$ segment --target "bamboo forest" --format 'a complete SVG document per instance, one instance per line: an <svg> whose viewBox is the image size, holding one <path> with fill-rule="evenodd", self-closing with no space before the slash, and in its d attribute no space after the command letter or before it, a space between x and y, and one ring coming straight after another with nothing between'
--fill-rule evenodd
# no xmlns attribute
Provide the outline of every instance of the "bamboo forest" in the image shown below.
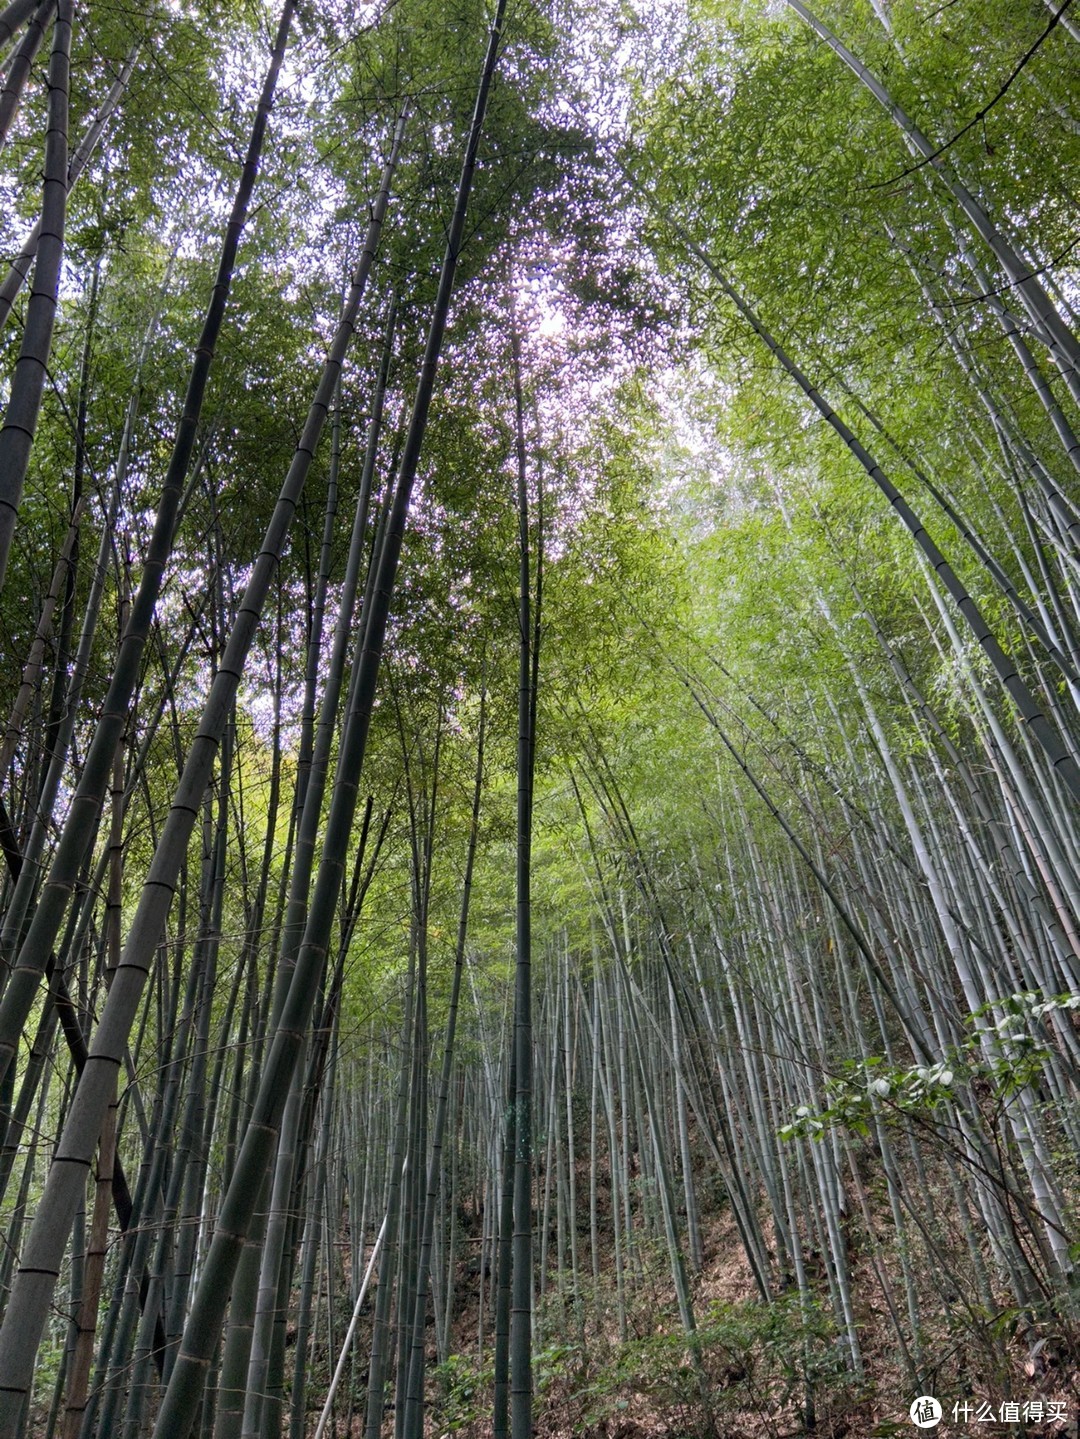
<svg viewBox="0 0 1080 1439"><path fill-rule="evenodd" d="M1080 1420L1080 4L1067 0L4 0L0 6L0 1439L890 1439L923 1431L1076 1439Z"/></svg>

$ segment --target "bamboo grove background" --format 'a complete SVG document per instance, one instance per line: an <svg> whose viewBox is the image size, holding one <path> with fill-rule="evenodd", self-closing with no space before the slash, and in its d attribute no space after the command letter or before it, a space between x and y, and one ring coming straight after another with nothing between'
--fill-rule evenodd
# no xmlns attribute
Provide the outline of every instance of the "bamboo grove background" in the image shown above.
<svg viewBox="0 0 1080 1439"><path fill-rule="evenodd" d="M1080 915L1080 351L1076 252L1080 31L1068 0L930 6L918 0L624 7L422 1L319 8L14 0L3 12L0 509L0 1433L52 1439L574 1433L698 1435L893 1432L915 1394L1077 1406Z"/></svg>

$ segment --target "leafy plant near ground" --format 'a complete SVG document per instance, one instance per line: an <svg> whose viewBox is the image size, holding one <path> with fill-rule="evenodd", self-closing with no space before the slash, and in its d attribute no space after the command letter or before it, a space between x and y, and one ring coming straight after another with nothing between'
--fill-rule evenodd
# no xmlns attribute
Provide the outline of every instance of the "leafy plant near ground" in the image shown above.
<svg viewBox="0 0 1080 1439"><path fill-rule="evenodd" d="M617 1433L619 1421L648 1416L648 1424L671 1436L735 1436L749 1423L761 1434L778 1435L804 1412L808 1394L813 1394L817 1418L843 1413L855 1397L838 1348L836 1331L824 1309L789 1296L767 1305L752 1301L710 1304L701 1313L696 1339L697 1363L682 1336L657 1325L654 1332L612 1350L604 1363L591 1362L579 1344L552 1344L534 1354L538 1412L558 1414L558 1428L581 1434ZM490 1399L493 1368L457 1354L433 1371L437 1386L432 1415L441 1432L482 1434ZM548 1427L541 1418L539 1433Z"/></svg>
<svg viewBox="0 0 1080 1439"><path fill-rule="evenodd" d="M822 1308L789 1296L768 1304L751 1301L709 1304L700 1314L692 1345L688 1347L686 1336L660 1330L624 1346L579 1389L562 1389L560 1402L571 1401L580 1411L577 1432L594 1432L606 1421L642 1408L659 1418L670 1435L735 1435L750 1422L762 1434L778 1435L805 1410L808 1394L818 1395L819 1413L831 1408L840 1413L851 1400L845 1394L848 1382L835 1328Z"/></svg>

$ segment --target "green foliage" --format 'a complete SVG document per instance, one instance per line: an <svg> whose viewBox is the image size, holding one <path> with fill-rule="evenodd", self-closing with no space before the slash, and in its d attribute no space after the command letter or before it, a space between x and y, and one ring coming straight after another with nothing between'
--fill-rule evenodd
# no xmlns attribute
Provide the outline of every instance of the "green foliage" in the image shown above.
<svg viewBox="0 0 1080 1439"><path fill-rule="evenodd" d="M736 1434L738 1423L762 1425L765 1433L777 1435L791 1422L791 1406L800 1409L808 1389L823 1386L837 1399L845 1386L844 1367L833 1322L819 1306L789 1295L766 1304L757 1302L713 1303L701 1314L694 1339L665 1326L620 1348L610 1363L592 1375L587 1386L575 1396L585 1402L577 1432L593 1432L597 1426L635 1408L638 1397L646 1397L653 1409L665 1416L666 1431L673 1435ZM695 1364L691 1343L699 1356Z"/></svg>
<svg viewBox="0 0 1080 1439"><path fill-rule="evenodd" d="M809 1105L798 1106L791 1122L776 1131L781 1140L805 1139L822 1140L831 1128L842 1127L864 1136L871 1134L875 1121L893 1122L905 1116L930 1118L934 1111L954 1100L959 1092L984 1085L996 1102L1003 1103L1037 1081L1054 1049L1044 1026L1038 1022L1054 1012L1066 1013L1080 1009L1080 992L1068 992L1046 999L1030 990L990 1003L966 1019L975 1033L936 1064L896 1068L880 1056L845 1063L825 1080L825 1105L813 1111Z"/></svg>
<svg viewBox="0 0 1080 1439"><path fill-rule="evenodd" d="M439 1063L460 909L482 686L489 724L454 1094L457 1196L487 1194L502 1102L515 912L517 582L512 327L522 338L531 555L544 551L537 786L531 884L538 1031L552 1047L537 1086L536 1148L586 1142L625 1144L626 1265L631 1342L617 1348L608 1228L614 1183L600 1196L598 1282L557 1274L534 1360L537 1401L587 1432L661 1414L670 1434L792 1433L809 1397L855 1411L844 1318L804 1297L700 1305L693 1351L669 1311L659 1180L635 1127L675 1133L671 1113L636 1118L631 1044L590 1071L589 1031L626 965L633 1005L649 1009L656 1107L670 1100L667 976L683 985L691 1179L705 1222L735 1207L717 1152L737 1168L751 1222L776 1202L769 1280L785 1283L780 1228L805 1222L808 1252L826 1230L807 1154L766 1151L780 1140L944 1129L960 1093L1000 1134L1021 1091L1071 1204L1076 1163L1045 1078L1071 1077L1060 1038L1080 995L1023 992L965 1013L880 737L946 870L987 954L1018 967L1029 930L1041 964L1049 926L1014 900L1012 875L991 841L1008 828L1028 884L1051 883L1054 860L985 729L992 713L1071 855L1071 821L1000 700L975 694L985 658L941 623L908 536L864 474L719 294L686 241L721 264L901 485L1066 735L1071 696L915 474L915 463L952 497L1032 603L1067 621L1075 559L1007 444L1019 434L1068 497L1077 477L966 266L962 218L937 184L938 166L916 173L896 127L827 48L781 6L706 0L662 34L655 16L528 4L512 8L408 530L363 784L386 835L346 960L335 1072L340 1087L325 1186L355 1225L386 1177L361 1125L385 1121L396 1079L406 976L422 949L428 1075ZM400 0L379 10L335 3L301 11L208 390L194 475L127 738L122 921L129 921L212 673L304 416L393 124L405 100L412 108L394 201L340 392L341 463L326 626L335 605L391 295L400 308L376 481L385 497L417 376L489 11L479 0ZM139 401L96 639L52 835L71 793L116 655L122 601L141 565L265 53L266 12L198 2L148 14L91 9L77 34L73 127L83 127L133 41L144 42L129 94L71 202L57 336L0 619L0 701L9 709L71 507L78 450L87 509L72 582L66 655L54 624L26 735L0 783L22 843L30 830L130 397ZM297 730L328 479L324 445L305 493L236 715L217 985L208 1002L224 1107L250 1092L264 1042L299 768ZM1073 296L1075 94L1061 30L946 158ZM957 133L1047 24L1040 3L888 4L891 34L865 0L823 12L937 137ZM171 1036L164 1015L200 952L205 833L196 825L132 1059L130 1113L156 1113ZM884 966L910 967L944 1033L969 1033L934 1064L911 1064L904 1031L774 816L789 823ZM38 204L44 92L29 95L7 156L3 243L14 252ZM490 1408L491 1367L457 1353L435 1372L437 1432L481 1430ZM64 961L85 1016L101 1012L105 923L89 886L82 950ZM936 1253L909 1234L915 1332L942 1306ZM241 1107L207 1134L211 1208L243 1125ZM281 792L261 911L254 901L269 830L273 719L280 709ZM948 1251L962 1279L997 1286L981 1237ZM1002 1323L982 1295L964 1312L1005 1345L1025 1311L1011 1304ZM941 736L955 745L990 803L987 823ZM54 1093L40 1115L40 1171L64 1100ZM130 1175L141 1165L139 1125L129 1121L121 1146ZM807 1073L827 1075L818 1098L791 1111ZM62 1335L56 1327L38 1373L53 1381ZM9 370L21 341L18 310L1 344ZM661 64L617 80L652 46ZM1023 1234L1014 1271L1046 1238ZM575 1019L552 1040L563 992ZM563 1045L578 1088L564 1105ZM852 1246L858 1320L865 1264ZM584 1176L577 1176L578 1244L583 1248ZM941 1329L965 1337L951 1298ZM365 1075L365 1119L351 1106Z"/></svg>
<svg viewBox="0 0 1080 1439"><path fill-rule="evenodd" d="M456 1433L473 1425L488 1411L490 1404L490 1388L493 1378L493 1359L481 1368L472 1357L461 1354L453 1354L435 1368L432 1375L436 1388L436 1396L432 1406L433 1416L440 1432Z"/></svg>

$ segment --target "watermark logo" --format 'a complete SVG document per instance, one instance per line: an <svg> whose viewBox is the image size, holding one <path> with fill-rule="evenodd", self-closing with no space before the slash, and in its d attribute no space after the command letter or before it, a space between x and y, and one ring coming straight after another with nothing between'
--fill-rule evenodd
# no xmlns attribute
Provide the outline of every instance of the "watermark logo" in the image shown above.
<svg viewBox="0 0 1080 1439"><path fill-rule="evenodd" d="M916 1398L912 1403L909 1410L910 1419L918 1428L925 1429L936 1427L942 1419L942 1407L938 1400L932 1396L925 1395Z"/></svg>

